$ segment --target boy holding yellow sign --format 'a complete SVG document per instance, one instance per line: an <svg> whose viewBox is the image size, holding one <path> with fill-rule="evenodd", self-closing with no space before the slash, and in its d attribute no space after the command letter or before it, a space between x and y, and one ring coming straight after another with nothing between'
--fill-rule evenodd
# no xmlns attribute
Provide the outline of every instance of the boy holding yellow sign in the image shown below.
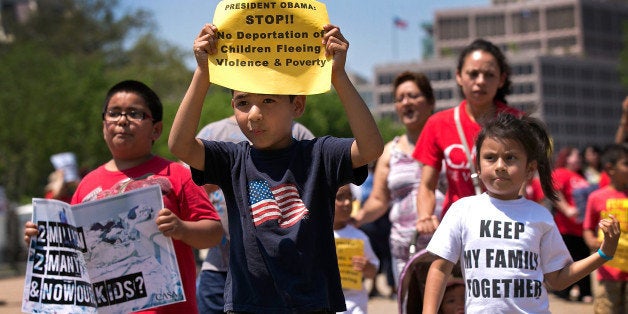
<svg viewBox="0 0 628 314"><path fill-rule="evenodd" d="M602 238L598 237L597 225L601 218L606 218L611 213L620 223L621 233L615 255L606 258L610 261L600 267L597 271L598 287L595 292L594 305L594 313L628 313L628 185L628 143L610 145L602 154L602 164L611 181L609 185L591 193L588 198L585 218L583 222L584 231L583 236L588 246L593 250L599 249Z"/></svg>
<svg viewBox="0 0 628 314"><path fill-rule="evenodd" d="M338 138L327 136L310 140L296 141L291 134L292 121L301 115L305 108L306 95L287 88L284 94L251 92L234 89L231 103L239 126L250 142L233 143L201 140L195 137L205 96L210 86L209 56L218 52L218 28L212 24L205 24L194 43L194 50L197 66L187 92L176 114L169 138L171 152L190 166L195 184L217 184L225 194L231 239L229 271L225 288L225 312L277 313L327 313L345 311L345 306L334 242L333 227L334 200L338 187L348 183L362 184L367 174L367 164L377 158L383 150L383 141L370 111L350 81L344 68L349 44L335 25L323 25L322 46L327 56L332 58L331 80L343 105L355 138ZM294 83L287 80L285 86ZM243 76L240 80L251 79Z"/></svg>
<svg viewBox="0 0 628 314"><path fill-rule="evenodd" d="M372 248L368 237L364 232L350 224L352 208L352 204L355 199L353 196L350 185L346 184L339 188L335 198L334 231L338 261L347 310L345 313L367 313L368 305L368 292L364 289L363 278L374 279L379 267L379 261Z"/></svg>

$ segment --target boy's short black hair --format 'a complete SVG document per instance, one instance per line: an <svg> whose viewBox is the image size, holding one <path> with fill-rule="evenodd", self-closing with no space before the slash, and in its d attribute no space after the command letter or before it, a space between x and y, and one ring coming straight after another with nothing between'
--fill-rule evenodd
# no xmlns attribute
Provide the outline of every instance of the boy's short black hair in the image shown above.
<svg viewBox="0 0 628 314"><path fill-rule="evenodd" d="M628 143L622 143L620 144L612 144L606 147L601 157L601 162L604 168L608 165L612 165L612 166L616 165L619 160L628 156Z"/></svg>
<svg viewBox="0 0 628 314"><path fill-rule="evenodd" d="M143 98L150 110L153 121L158 122L162 121L163 113L163 106L157 94L148 86L141 82L133 80L126 80L118 83L111 87L107 93L103 107L103 114L106 110L109 102L112 96L117 93L122 91L131 92L136 94Z"/></svg>
<svg viewBox="0 0 628 314"><path fill-rule="evenodd" d="M289 97L290 102L293 102L296 97L296 95L288 95ZM230 89L231 93L232 97L234 93L234 90L232 89Z"/></svg>

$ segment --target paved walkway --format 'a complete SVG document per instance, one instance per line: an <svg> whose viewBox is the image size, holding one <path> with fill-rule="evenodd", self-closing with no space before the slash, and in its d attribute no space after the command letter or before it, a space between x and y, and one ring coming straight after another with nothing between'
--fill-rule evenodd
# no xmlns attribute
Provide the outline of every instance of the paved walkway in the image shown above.
<svg viewBox="0 0 628 314"><path fill-rule="evenodd" d="M24 276L10 276L5 278L0 278L0 314L10 314L21 313L21 300L23 292ZM561 314L586 313L592 313L592 305L575 302L567 302L550 296L550 309L552 313ZM385 297L376 297L369 300L369 313L378 314L380 313L391 314L397 313L397 304L395 300ZM379 290L383 293L388 293L390 292L384 287ZM382 282L378 280L378 288Z"/></svg>

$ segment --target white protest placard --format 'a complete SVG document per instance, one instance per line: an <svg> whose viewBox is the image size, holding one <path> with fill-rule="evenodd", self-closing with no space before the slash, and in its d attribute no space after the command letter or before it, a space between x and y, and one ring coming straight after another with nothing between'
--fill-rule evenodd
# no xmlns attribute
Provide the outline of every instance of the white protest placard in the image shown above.
<svg viewBox="0 0 628 314"><path fill-rule="evenodd" d="M33 199L33 222L38 225L39 235L32 239L29 251L22 304L22 311L32 313L126 313L185 301L185 297L172 240L161 233L154 222L157 212L164 206L159 184L112 196L71 206L61 201L48 199Z"/></svg>

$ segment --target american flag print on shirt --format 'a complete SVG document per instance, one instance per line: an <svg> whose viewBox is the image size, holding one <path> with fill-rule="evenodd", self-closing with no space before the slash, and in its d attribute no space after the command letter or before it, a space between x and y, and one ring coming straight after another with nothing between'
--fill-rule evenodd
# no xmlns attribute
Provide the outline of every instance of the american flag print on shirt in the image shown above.
<svg viewBox="0 0 628 314"><path fill-rule="evenodd" d="M272 220L277 220L278 224L281 228L287 228L294 225L304 217L308 215L309 212L301 199L298 191L294 184L282 184L274 187L270 187L267 181L261 180L255 180L249 183L249 203L253 218L254 225L258 226L267 221Z"/></svg>

